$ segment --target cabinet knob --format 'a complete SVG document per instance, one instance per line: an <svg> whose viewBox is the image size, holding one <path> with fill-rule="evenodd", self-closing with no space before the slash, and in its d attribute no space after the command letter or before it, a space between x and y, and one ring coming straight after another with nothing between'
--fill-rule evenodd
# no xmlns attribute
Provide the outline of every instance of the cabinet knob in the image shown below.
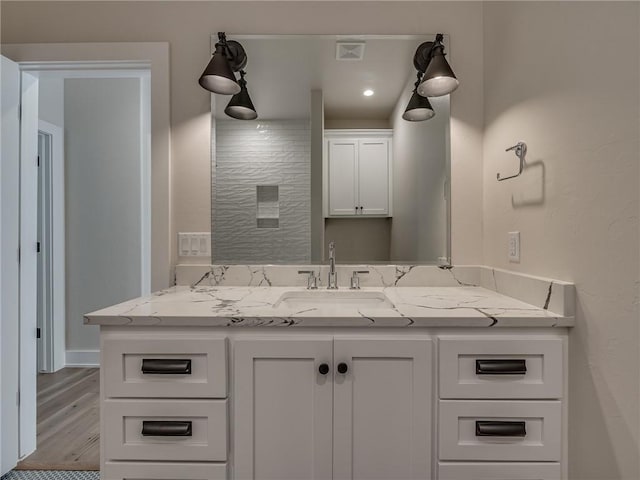
<svg viewBox="0 0 640 480"><path fill-rule="evenodd" d="M342 362L340 363L339 363L337 367L337 371L341 374L346 374L348 370L348 366L346 363Z"/></svg>
<svg viewBox="0 0 640 480"><path fill-rule="evenodd" d="M323 363L319 365L318 370L321 375L327 375L329 371L329 365L325 363Z"/></svg>

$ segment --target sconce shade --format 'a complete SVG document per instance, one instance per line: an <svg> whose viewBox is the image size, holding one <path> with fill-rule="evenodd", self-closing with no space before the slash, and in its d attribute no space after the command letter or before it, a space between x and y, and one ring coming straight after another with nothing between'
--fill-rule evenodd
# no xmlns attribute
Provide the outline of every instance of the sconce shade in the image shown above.
<svg viewBox="0 0 640 480"><path fill-rule="evenodd" d="M233 95L238 94L241 90L240 85L238 84L234 73L225 54L225 46L221 44L217 44L215 53L199 79L199 84L208 91L219 94L228 95Z"/></svg>
<svg viewBox="0 0 640 480"><path fill-rule="evenodd" d="M257 113L249 95L246 85L246 81L242 78L239 82L241 90L232 97L225 109L225 114L233 118L241 120L252 120L257 118Z"/></svg>
<svg viewBox="0 0 640 480"><path fill-rule="evenodd" d="M433 117L435 113L428 99L420 95L415 90L410 100L402 117L405 120L415 122L427 120Z"/></svg>
<svg viewBox="0 0 640 480"><path fill-rule="evenodd" d="M445 57L443 45L439 45L434 50L421 82L417 89L418 94L424 97L438 97L452 93L458 87L459 82L447 61Z"/></svg>

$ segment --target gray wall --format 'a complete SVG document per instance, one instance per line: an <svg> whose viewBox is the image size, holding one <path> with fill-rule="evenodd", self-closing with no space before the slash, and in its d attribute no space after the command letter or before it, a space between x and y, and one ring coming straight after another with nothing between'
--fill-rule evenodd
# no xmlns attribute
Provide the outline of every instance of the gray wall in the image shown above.
<svg viewBox="0 0 640 480"><path fill-rule="evenodd" d="M372 262L389 262L390 230L391 219L387 218L326 218L325 223L325 240L324 250L325 258L328 258L328 244L331 240L336 242L336 259L337 263Z"/></svg>
<svg viewBox="0 0 640 480"><path fill-rule="evenodd" d="M314 264L322 261L323 255L322 249L324 244L324 221L322 204L323 155L324 131L324 115L323 92L320 90L313 90L311 93L311 166L310 168L311 180L311 260Z"/></svg>
<svg viewBox="0 0 640 480"><path fill-rule="evenodd" d="M311 197L310 190L311 135L309 119L296 120L260 121L216 121L215 134L216 141L215 194L212 200L213 221L212 236L212 254L214 263L308 263L311 257L310 236ZM257 228L257 186L278 186L279 215L277 228Z"/></svg>
<svg viewBox="0 0 640 480"><path fill-rule="evenodd" d="M64 78L55 78L41 77L38 82L39 90L39 96L38 115L40 119L62 128L64 127Z"/></svg>
<svg viewBox="0 0 640 480"><path fill-rule="evenodd" d="M387 129L392 128L389 119L368 118L354 119L347 119L327 118L325 121L325 129Z"/></svg>
<svg viewBox="0 0 640 480"><path fill-rule="evenodd" d="M141 284L140 135L140 81L136 79L65 79L64 92L65 126L66 240L67 350L98 349L98 327L83 325L83 314L141 295Z"/></svg>
<svg viewBox="0 0 640 480"><path fill-rule="evenodd" d="M422 122L409 122L402 119L402 115L410 98L414 80L413 77L400 98L391 120L393 128L393 217L391 227L391 237L390 255L391 261L411 261L437 263L439 257L446 256L446 238L447 226L445 190L444 189L448 166L449 113L449 97L432 98L430 101L436 113L433 118Z"/></svg>

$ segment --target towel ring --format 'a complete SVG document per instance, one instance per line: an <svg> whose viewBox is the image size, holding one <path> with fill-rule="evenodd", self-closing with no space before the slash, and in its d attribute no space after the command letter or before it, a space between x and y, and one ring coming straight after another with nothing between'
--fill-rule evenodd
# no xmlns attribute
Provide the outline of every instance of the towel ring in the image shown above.
<svg viewBox="0 0 640 480"><path fill-rule="evenodd" d="M513 146L506 149L505 151L510 151L515 150L515 154L518 158L520 163L519 166L519 170L517 174L505 177L501 177L500 173L497 173L497 180L502 181L510 179L515 178L521 175L524 169L524 161L527 150L527 145L523 142L519 142Z"/></svg>

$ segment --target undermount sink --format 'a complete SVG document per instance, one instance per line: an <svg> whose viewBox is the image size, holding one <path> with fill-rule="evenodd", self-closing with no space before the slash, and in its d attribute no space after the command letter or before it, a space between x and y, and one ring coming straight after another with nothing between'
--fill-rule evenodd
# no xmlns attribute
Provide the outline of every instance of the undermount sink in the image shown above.
<svg viewBox="0 0 640 480"><path fill-rule="evenodd" d="M306 291L291 291L283 293L276 303L274 304L274 308L284 305L289 307L302 308L306 307L313 308L337 306L335 307L368 308L394 308L393 304L383 292L361 291L319 290L315 291L310 290Z"/></svg>

